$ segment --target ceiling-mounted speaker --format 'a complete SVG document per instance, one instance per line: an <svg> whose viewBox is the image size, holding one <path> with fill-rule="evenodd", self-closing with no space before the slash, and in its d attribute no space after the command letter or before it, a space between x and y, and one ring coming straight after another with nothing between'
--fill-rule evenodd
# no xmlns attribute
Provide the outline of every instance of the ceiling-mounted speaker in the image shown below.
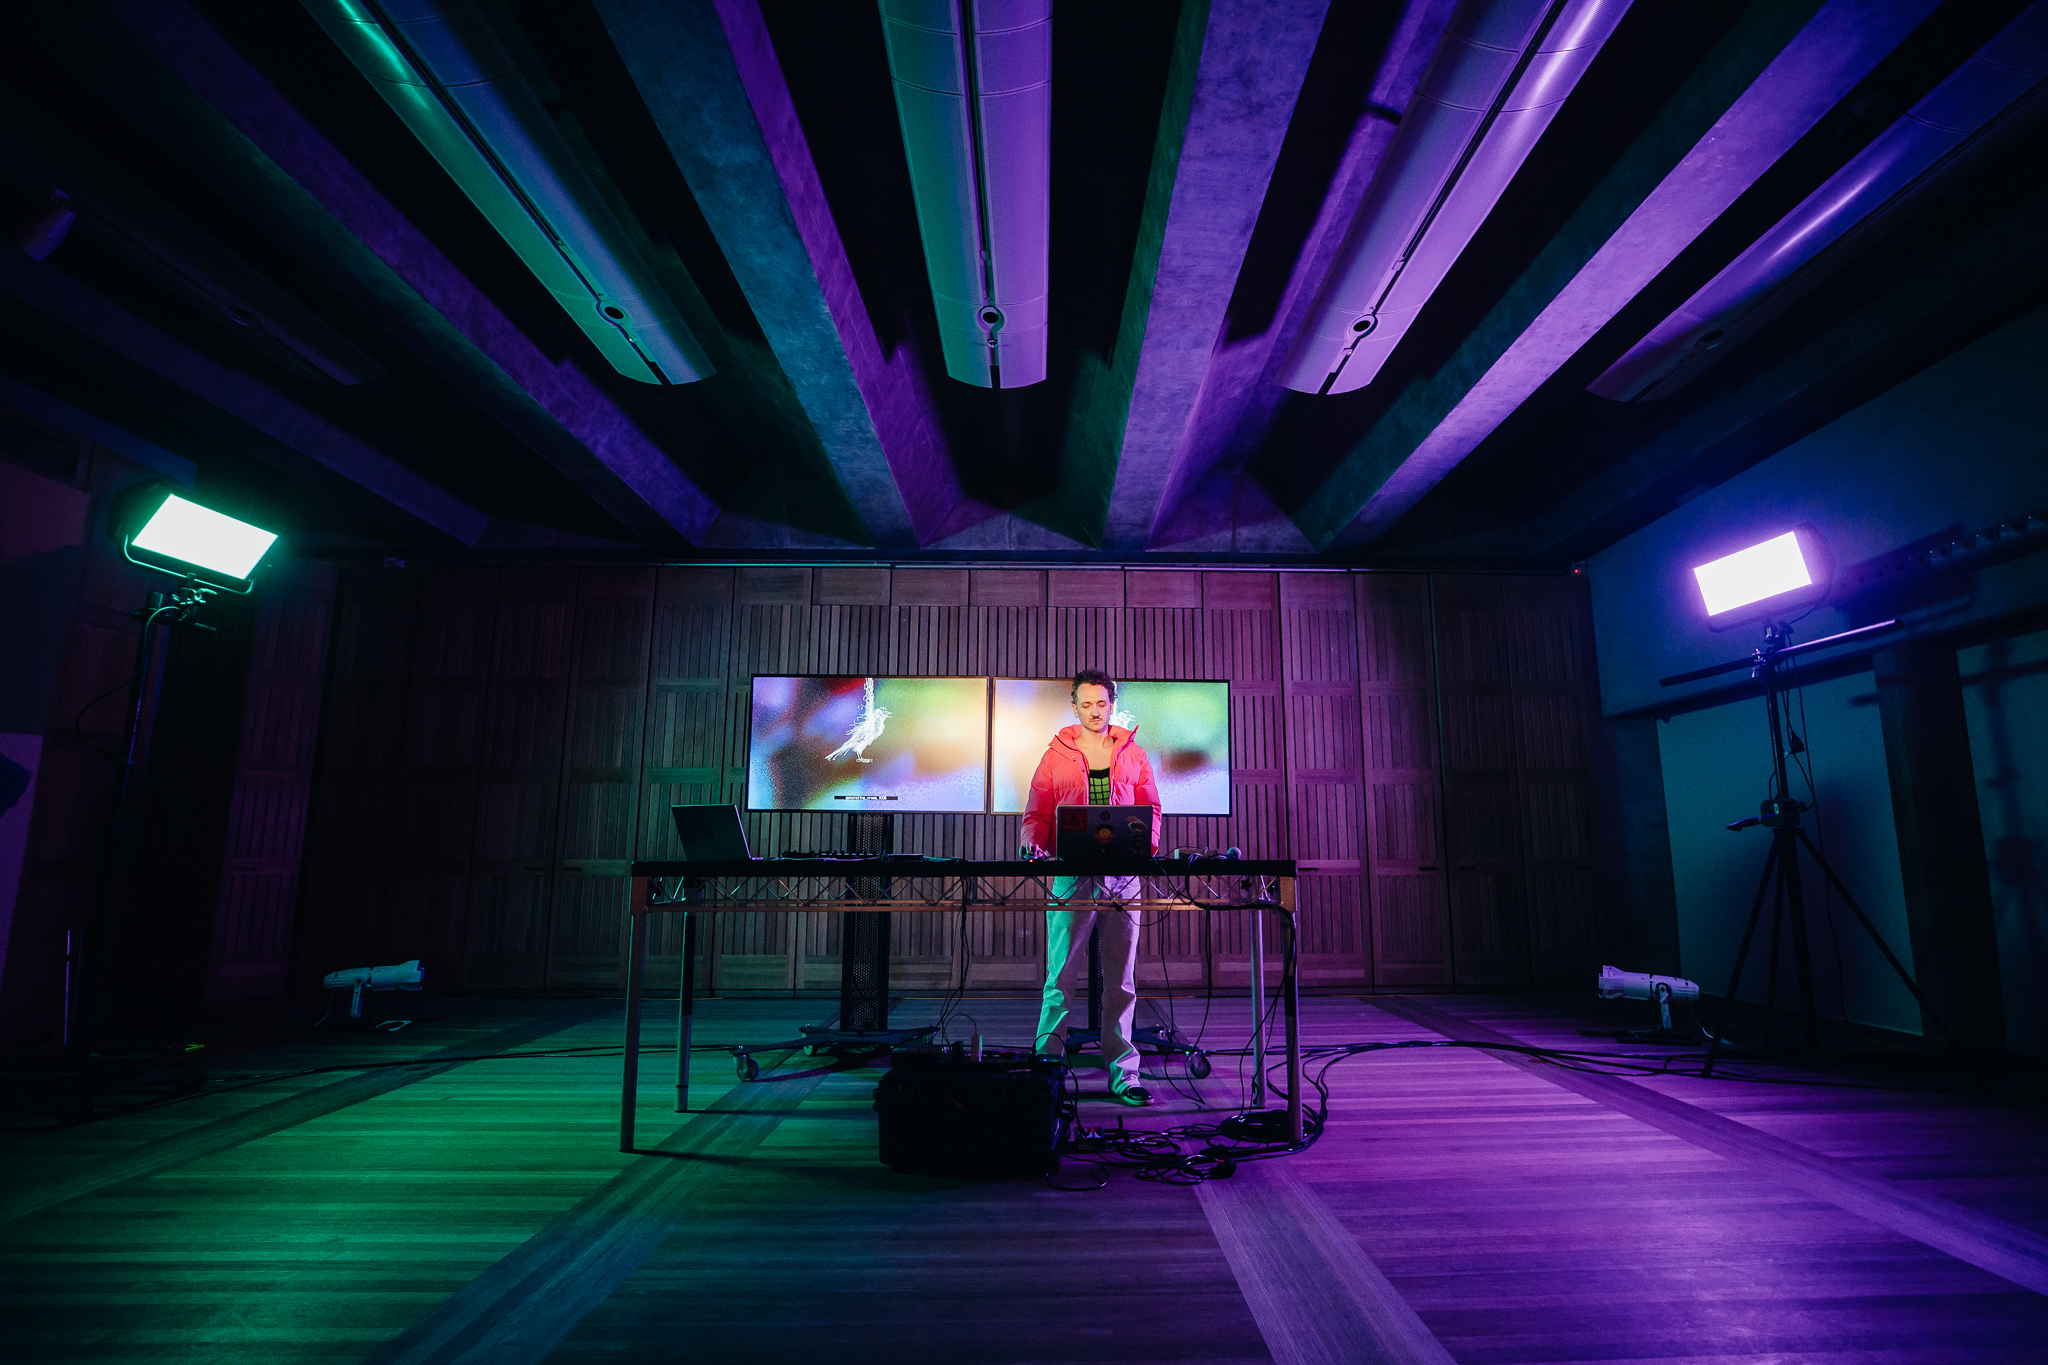
<svg viewBox="0 0 2048 1365"><path fill-rule="evenodd" d="M1465 0L1453 14L1414 99L1406 109L1297 339L1281 381L1289 388L1311 394L1347 393L1370 383L1503 194L1544 131L1628 9L1630 0Z"/></svg>
<svg viewBox="0 0 2048 1365"><path fill-rule="evenodd" d="M1048 310L1051 75L1051 0L881 0L888 56L948 376L984 388L1016 388L1045 379Z"/></svg>
<svg viewBox="0 0 2048 1365"><path fill-rule="evenodd" d="M306 7L617 371L641 382L679 384L705 378L715 370L630 236L483 15L471 0L301 0Z"/></svg>
<svg viewBox="0 0 2048 1365"><path fill-rule="evenodd" d="M1587 386L1591 393L1622 401L1649 401L1672 395L1872 243L1900 213L1931 201L1954 175L2048 116L2048 0L2038 0L1983 47Z"/></svg>

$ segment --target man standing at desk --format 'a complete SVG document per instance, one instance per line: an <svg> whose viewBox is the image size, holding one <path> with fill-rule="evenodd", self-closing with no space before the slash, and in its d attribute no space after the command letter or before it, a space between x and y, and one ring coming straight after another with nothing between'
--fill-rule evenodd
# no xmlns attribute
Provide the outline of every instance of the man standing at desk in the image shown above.
<svg viewBox="0 0 2048 1365"><path fill-rule="evenodd" d="M1135 969L1138 946L1138 911L1118 902L1138 896L1139 878L1056 878L1051 893L1058 902L1089 901L1087 906L1048 909L1047 970L1036 1044L1041 1050L1061 1043L1076 974L1085 975L1091 927L1100 926L1104 984L1101 1048L1114 1099L1133 1106L1150 1105L1152 1096L1138 1083L1138 1051L1131 1039L1136 1004ZM1110 724L1118 684L1101 670L1083 669L1074 676L1071 698L1078 724L1065 727L1052 739L1034 774L1022 824L1023 844L1040 856L1054 852L1053 816L1058 805L1160 805L1159 791L1146 752L1134 742L1134 731ZM1152 853L1157 851L1158 819L1154 816Z"/></svg>

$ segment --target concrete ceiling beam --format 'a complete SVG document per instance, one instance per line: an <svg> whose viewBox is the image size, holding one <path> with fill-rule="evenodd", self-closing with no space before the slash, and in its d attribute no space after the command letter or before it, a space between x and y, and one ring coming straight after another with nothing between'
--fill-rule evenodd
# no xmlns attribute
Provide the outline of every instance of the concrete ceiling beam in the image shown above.
<svg viewBox="0 0 2048 1365"><path fill-rule="evenodd" d="M1181 454L1191 419L1210 376L1233 294L1328 10L1328 0L1213 0L1185 6L1167 107L1176 117L1162 119L1125 310L1125 330L1138 335L1119 339L1115 380L1094 392L1098 433L1108 434L1120 425L1115 448L1098 467L1115 470L1104 517L1103 544L1114 551L1140 550L1149 542Z"/></svg>
<svg viewBox="0 0 2048 1365"><path fill-rule="evenodd" d="M1556 235L1439 369L1413 383L1376 421L1295 515L1304 534L1319 548L1368 546L1400 518L1765 172L1936 7L1936 0L1756 0L1738 16Z"/></svg>
<svg viewBox="0 0 2048 1365"><path fill-rule="evenodd" d="M925 418L931 401L908 353L887 356L874 332L759 6L752 0L598 0L597 7L679 168L843 485L878 547L915 547L943 535L963 496L950 454Z"/></svg>
<svg viewBox="0 0 2048 1365"><path fill-rule="evenodd" d="M719 508L592 378L572 364L554 364L248 61L184 0L105 0L118 24L98 22L87 12L69 21L67 52L94 65L94 89L141 130L177 155L216 191L332 282L445 379L491 415L637 537L656 547L700 540Z"/></svg>
<svg viewBox="0 0 2048 1365"><path fill-rule="evenodd" d="M1819 429L1989 330L2038 305L2048 290L2048 190L2043 190L1993 219L1750 381L1706 403L1525 524L1498 548L1504 553L1560 560L1583 558L1681 502Z"/></svg>
<svg viewBox="0 0 2048 1365"><path fill-rule="evenodd" d="M248 374L218 364L52 266L8 249L0 252L0 287L45 315L53 325L66 326L156 376L194 400L176 414L324 495L349 502L398 530L473 546L484 535L490 517Z"/></svg>
<svg viewBox="0 0 2048 1365"><path fill-rule="evenodd" d="M1235 314L1227 320L1173 464L1148 543L1155 549L1245 548L1248 536L1263 548L1304 553L1310 548L1291 522L1241 470L1262 444L1287 390L1279 380L1289 343L1306 322L1317 293L1458 0L1409 0L1385 34L1378 68L1352 77L1363 97L1314 217L1303 235L1278 303L1265 326L1253 332ZM1318 46L1318 61L1356 66L1360 46L1380 36L1372 28L1385 22L1358 8L1330 15ZM1311 73L1307 81L1338 83L1343 75ZM1310 115L1304 107L1295 111L1297 121Z"/></svg>

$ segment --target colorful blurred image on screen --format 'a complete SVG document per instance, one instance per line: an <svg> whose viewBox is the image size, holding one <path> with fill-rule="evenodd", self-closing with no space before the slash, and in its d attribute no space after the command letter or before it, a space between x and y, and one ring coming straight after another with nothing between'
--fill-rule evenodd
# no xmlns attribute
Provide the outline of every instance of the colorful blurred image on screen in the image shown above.
<svg viewBox="0 0 2048 1365"><path fill-rule="evenodd" d="M980 812L986 808L987 683L985 678L888 678L759 676L753 679L747 798L751 810L856 810L912 812Z"/></svg>
<svg viewBox="0 0 2048 1365"><path fill-rule="evenodd" d="M1148 751L1159 786L1164 813L1176 815L1228 815L1230 811L1228 683L1222 682L1135 681L1120 683L1112 724L1136 729L1136 742ZM992 809L1000 814L1023 811L1031 778L1050 740L1060 729L1077 723L1071 705L1071 680L999 679L995 679L991 733Z"/></svg>

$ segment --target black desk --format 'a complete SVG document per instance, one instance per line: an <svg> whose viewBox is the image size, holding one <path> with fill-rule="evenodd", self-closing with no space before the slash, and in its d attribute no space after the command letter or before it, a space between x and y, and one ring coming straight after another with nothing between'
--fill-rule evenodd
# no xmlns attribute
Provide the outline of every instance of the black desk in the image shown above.
<svg viewBox="0 0 2048 1365"><path fill-rule="evenodd" d="M1252 981L1255 1072L1263 1085L1262 1033L1265 1001L1259 911L1274 911L1289 920L1280 987L1284 1012L1289 1134L1297 1143L1302 1137L1302 1091L1298 1018L1297 936L1293 930L1296 866L1292 860L1104 860L1083 865L1057 861L923 861L881 857L862 859L787 859L715 862L650 861L633 863L625 1044L622 1071L620 1151L633 1151L648 915L677 912L686 916L680 984L676 1111L683 1112L687 1101L695 961L694 915L731 911L836 912L871 910L906 912L1052 908L1051 881L1061 876L1145 877L1141 898L1123 903L1146 911L1247 911L1254 914ZM855 883L881 888L886 878L886 891L873 897L853 893Z"/></svg>

